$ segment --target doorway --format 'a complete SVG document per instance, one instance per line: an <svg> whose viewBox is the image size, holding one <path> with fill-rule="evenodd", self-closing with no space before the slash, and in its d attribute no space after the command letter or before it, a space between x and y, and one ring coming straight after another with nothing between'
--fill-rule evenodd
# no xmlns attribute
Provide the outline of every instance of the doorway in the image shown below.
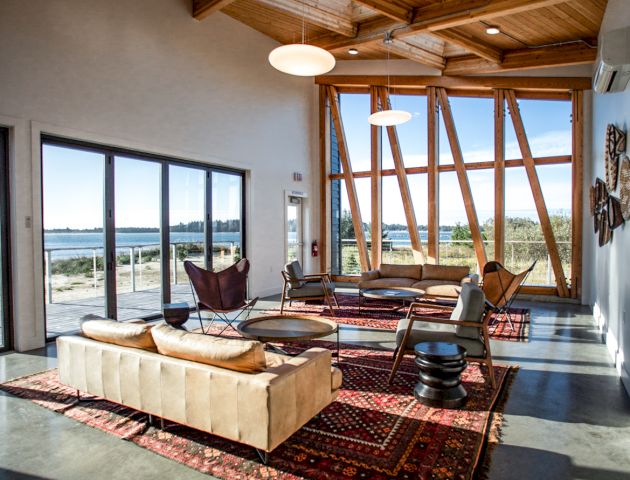
<svg viewBox="0 0 630 480"><path fill-rule="evenodd" d="M287 195L286 200L285 244L286 260L288 263L297 260L302 266L303 262L303 199L299 197L291 195Z"/></svg>

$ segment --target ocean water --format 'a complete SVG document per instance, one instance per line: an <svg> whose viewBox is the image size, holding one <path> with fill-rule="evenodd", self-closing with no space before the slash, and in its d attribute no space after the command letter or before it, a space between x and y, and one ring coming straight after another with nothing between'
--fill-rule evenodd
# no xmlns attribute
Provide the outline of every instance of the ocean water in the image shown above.
<svg viewBox="0 0 630 480"><path fill-rule="evenodd" d="M47 231L44 235L45 250L52 250L52 259L55 260L86 256L92 256L95 248L97 255L102 255L104 241L103 233L91 232L52 233ZM160 232L135 232L133 233L116 233L116 244L117 250L126 250L130 247L159 247L160 239ZM170 243L204 243L203 232L171 232L170 237ZM213 237L213 243L240 246L240 232L214 232Z"/></svg>
<svg viewBox="0 0 630 480"><path fill-rule="evenodd" d="M51 250L52 259L55 260L86 256L91 257L95 248L97 255L102 255L103 243L103 234L94 232L81 232L57 233L45 232L44 237L45 250ZM132 233L116 233L116 242L117 250L125 250L131 247L159 247L159 232L136 232ZM171 232L170 237L170 243L204 243L203 232ZM214 232L213 237L214 243L228 245L240 246L240 232ZM390 242L394 246L410 246L410 241L408 231L389 231L383 242ZM451 240L451 231L440 231L440 240ZM421 241L427 241L428 231L420 231Z"/></svg>

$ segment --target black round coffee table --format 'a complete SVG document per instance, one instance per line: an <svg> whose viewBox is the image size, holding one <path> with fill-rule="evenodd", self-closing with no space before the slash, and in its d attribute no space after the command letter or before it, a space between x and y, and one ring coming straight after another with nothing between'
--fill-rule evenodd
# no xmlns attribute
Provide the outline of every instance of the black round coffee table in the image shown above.
<svg viewBox="0 0 630 480"><path fill-rule="evenodd" d="M442 342L423 342L415 345L416 363L420 370L420 380L414 389L414 396L422 404L433 407L446 408L458 408L466 402L467 392L461 384L461 374L467 366L465 349L457 344Z"/></svg>

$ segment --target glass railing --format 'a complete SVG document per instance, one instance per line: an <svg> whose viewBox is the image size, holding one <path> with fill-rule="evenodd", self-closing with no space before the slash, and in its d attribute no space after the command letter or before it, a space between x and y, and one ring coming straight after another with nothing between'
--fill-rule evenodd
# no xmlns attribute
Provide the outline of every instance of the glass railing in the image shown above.
<svg viewBox="0 0 630 480"><path fill-rule="evenodd" d="M84 299L102 296L104 287L103 247L74 247L72 248L50 248L44 250L45 260L45 286L47 303ZM159 287L161 283L160 272L160 245L144 245L116 247L116 259L117 293L140 291ZM179 242L169 244L169 256L171 284L175 285L189 282L183 264L187 259L203 267L204 242ZM232 241L212 244L214 270L221 270L240 260L240 243Z"/></svg>
<svg viewBox="0 0 630 480"><path fill-rule="evenodd" d="M528 278L527 284L534 285L555 286L555 279L549 255L544 241L515 241L505 240L504 266L513 273L517 273L526 269L537 259L537 265ZM446 265L464 265L469 266L472 272L480 273L476 258L472 240L440 240L439 245L439 263ZM414 264L413 254L410 245L396 245L392 242L383 241L382 256L382 263L397 264ZM348 275L356 275L361 273L359 262L358 250L355 239L343 239L341 243L342 261L342 270L339 274ZM571 242L566 241L556 242L566 278L571 278ZM488 259L494 258L494 241L484 241ZM427 245L423 243L423 248L426 255Z"/></svg>

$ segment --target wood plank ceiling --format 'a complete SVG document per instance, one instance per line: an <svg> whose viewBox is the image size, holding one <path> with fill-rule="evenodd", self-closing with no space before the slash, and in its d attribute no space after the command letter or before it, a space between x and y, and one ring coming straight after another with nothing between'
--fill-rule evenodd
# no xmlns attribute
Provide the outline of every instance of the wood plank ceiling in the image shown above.
<svg viewBox="0 0 630 480"><path fill-rule="evenodd" d="M555 66L593 63L596 57L597 38L607 0L240 0L193 0L193 17L202 20L215 12L220 11L284 44L301 42L303 18L307 42L328 49L339 60L386 59L387 49L383 42L384 34L391 32L394 40L389 48L391 58L405 58L441 70L444 74L457 75L488 73ZM490 35L485 31L490 26L499 28L500 34ZM357 48L359 55L348 54L349 48Z"/></svg>

